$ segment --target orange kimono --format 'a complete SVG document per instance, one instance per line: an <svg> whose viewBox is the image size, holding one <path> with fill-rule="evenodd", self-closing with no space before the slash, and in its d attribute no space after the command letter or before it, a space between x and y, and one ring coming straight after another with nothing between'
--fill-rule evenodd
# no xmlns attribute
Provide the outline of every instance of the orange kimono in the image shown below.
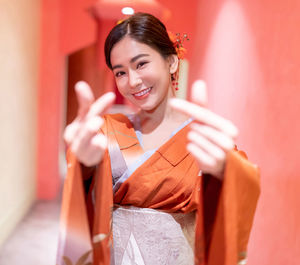
<svg viewBox="0 0 300 265"><path fill-rule="evenodd" d="M84 170L73 154L68 151L68 172L64 187L61 218L60 237L57 259L57 265L81 264L104 265L110 265L110 252L112 245L112 228L111 218L114 204L125 205L162 210L169 213L185 213L196 212L196 222L194 256L196 265L233 265L245 258L250 231L259 194L259 171L257 167L251 164L243 153L235 150L231 151L228 155L223 181L218 180L212 176L199 174L199 168L194 158L185 148L187 142L186 135L189 129L189 124L179 131L156 151L140 166L129 177L117 190L113 192L111 160L115 162L114 157L110 157L111 151L119 152L125 159L125 163L130 163L133 157L143 152L132 124L127 117L121 114L105 115L105 124L102 129L104 134L108 137L108 144L110 152L106 152L102 161L94 170Z"/></svg>

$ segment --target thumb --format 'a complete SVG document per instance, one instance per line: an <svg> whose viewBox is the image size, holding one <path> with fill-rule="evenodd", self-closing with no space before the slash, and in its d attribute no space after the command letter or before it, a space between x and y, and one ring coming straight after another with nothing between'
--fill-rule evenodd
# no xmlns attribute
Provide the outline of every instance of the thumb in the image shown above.
<svg viewBox="0 0 300 265"><path fill-rule="evenodd" d="M75 84L75 90L78 102L79 107L78 108L78 116L81 118L87 113L91 105L94 101L95 99L92 91L90 87L87 83L83 81L80 81Z"/></svg>
<svg viewBox="0 0 300 265"><path fill-rule="evenodd" d="M191 91L191 102L201 106L207 107L207 91L205 82L201 80L198 80L193 83Z"/></svg>

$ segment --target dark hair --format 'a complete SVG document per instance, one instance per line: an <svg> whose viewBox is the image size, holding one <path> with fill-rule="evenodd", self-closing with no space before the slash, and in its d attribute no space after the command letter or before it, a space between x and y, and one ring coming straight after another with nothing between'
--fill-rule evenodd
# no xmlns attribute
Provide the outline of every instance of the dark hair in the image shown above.
<svg viewBox="0 0 300 265"><path fill-rule="evenodd" d="M105 44L105 53L106 63L109 68L112 69L111 60L111 51L115 44L127 35L133 39L141 43L147 44L160 53L162 57L166 58L172 54L177 54L172 42L170 39L165 26L162 22L151 14L143 13L136 13L127 19L123 21L112 29L106 39Z"/></svg>

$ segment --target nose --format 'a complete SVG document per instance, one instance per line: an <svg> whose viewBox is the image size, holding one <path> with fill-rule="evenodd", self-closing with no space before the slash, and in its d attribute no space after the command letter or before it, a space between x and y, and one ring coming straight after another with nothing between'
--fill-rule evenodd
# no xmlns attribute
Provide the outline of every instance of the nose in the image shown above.
<svg viewBox="0 0 300 265"><path fill-rule="evenodd" d="M139 75L136 71L132 70L129 70L128 78L129 80L128 79L129 85L133 88L135 88L142 84L142 81Z"/></svg>

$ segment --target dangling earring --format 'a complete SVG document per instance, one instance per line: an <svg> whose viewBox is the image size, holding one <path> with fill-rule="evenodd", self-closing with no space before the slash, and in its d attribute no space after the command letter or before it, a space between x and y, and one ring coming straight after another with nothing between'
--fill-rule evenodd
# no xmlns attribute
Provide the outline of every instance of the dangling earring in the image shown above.
<svg viewBox="0 0 300 265"><path fill-rule="evenodd" d="M173 87L176 91L179 89L178 86L178 71L175 72L177 73L171 74L172 85Z"/></svg>

